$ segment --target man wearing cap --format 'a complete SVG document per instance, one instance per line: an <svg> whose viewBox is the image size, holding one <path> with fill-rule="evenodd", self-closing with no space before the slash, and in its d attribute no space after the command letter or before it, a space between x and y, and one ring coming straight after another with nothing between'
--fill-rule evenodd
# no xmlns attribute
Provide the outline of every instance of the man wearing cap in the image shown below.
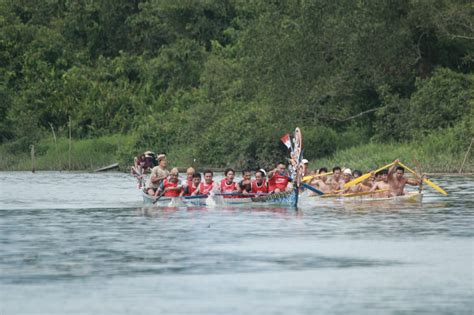
<svg viewBox="0 0 474 315"><path fill-rule="evenodd" d="M303 168L303 173L302 175L303 177L309 175L308 167L309 161L306 159L304 159L300 162L302 162Z"/></svg>
<svg viewBox="0 0 474 315"><path fill-rule="evenodd" d="M354 193L359 192L360 187L357 185L355 185L345 189L344 186L344 185L352 180L352 172L349 168L345 168L342 173L342 182L340 186L340 192L341 194L348 193Z"/></svg>
<svg viewBox="0 0 474 315"><path fill-rule="evenodd" d="M168 177L169 173L170 172L166 169L167 163L166 157L164 154L160 154L157 158L158 162L158 166L154 167L152 170L151 175L147 184L147 192L148 194L153 196L158 189L162 181Z"/></svg>

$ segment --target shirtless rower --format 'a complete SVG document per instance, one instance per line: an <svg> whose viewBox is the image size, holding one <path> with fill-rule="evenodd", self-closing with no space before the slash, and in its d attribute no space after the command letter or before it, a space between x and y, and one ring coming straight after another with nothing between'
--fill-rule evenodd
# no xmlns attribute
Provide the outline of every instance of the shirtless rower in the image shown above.
<svg viewBox="0 0 474 315"><path fill-rule="evenodd" d="M326 174L328 171L326 167L323 167L318 170L318 174L322 176L315 177L311 180L310 185L317 188L324 193L329 193L331 192L331 188L330 184L328 180L328 176L322 174ZM310 195L314 194L315 193L310 193Z"/></svg>
<svg viewBox="0 0 474 315"><path fill-rule="evenodd" d="M339 187L340 193L339 191L340 194L351 193L356 193L360 191L360 187L359 185L355 185L347 188L344 188L344 185L352 180L352 171L348 168L346 168L342 173L342 184L340 184L340 189Z"/></svg>
<svg viewBox="0 0 474 315"><path fill-rule="evenodd" d="M158 189L162 181L168 177L169 173L169 172L166 168L167 164L167 160L165 155L164 154L160 154L157 158L158 162L158 166L154 167L152 170L151 175L148 181L146 186L147 192L148 194L153 196Z"/></svg>
<svg viewBox="0 0 474 315"><path fill-rule="evenodd" d="M331 191L333 192L337 192L335 191L340 190L341 185L345 184L341 176L342 170L341 172L341 167L337 166L335 166L332 171L333 171L333 174L330 181Z"/></svg>
<svg viewBox="0 0 474 315"><path fill-rule="evenodd" d="M374 176L371 176L371 177L362 182L355 185L357 188L356 190L359 192L368 192L372 188L374 180ZM354 170L352 174L353 179L355 179L361 176L362 176L362 172L359 170Z"/></svg>
<svg viewBox="0 0 474 315"><path fill-rule="evenodd" d="M398 196L405 195L405 191L404 188L406 184L414 186L419 186L422 182L422 178L417 179L411 178L405 178L404 175L405 170L402 166L398 165L399 161L398 159L394 161L394 165L389 169L388 174L388 182L390 185L391 194L394 196Z"/></svg>
<svg viewBox="0 0 474 315"><path fill-rule="evenodd" d="M309 173L310 173L308 169L309 161L306 159L304 159L301 161L303 166L302 173L302 177L309 175Z"/></svg>
<svg viewBox="0 0 474 315"><path fill-rule="evenodd" d="M375 180L373 185L370 191L373 192L380 190L387 190L389 191L379 192L374 194L373 197L378 198L390 197L394 196L391 193L390 189L390 185L388 182L388 170L384 169L375 174Z"/></svg>

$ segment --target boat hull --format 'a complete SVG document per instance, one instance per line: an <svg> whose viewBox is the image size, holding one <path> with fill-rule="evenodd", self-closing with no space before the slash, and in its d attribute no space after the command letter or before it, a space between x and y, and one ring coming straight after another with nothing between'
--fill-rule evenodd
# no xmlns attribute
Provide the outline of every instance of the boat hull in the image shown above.
<svg viewBox="0 0 474 315"><path fill-rule="evenodd" d="M328 203L335 202L339 203L342 202L346 203L358 202L365 203L376 202L399 203L421 203L423 198L423 194L418 192L411 192L407 194L400 196L390 197L376 198L372 198L369 196L347 196L341 195L340 197L326 198L324 196L316 196L309 198L318 203Z"/></svg>
<svg viewBox="0 0 474 315"><path fill-rule="evenodd" d="M219 195L215 196L207 196L203 195L199 196L179 197L162 197L157 200L144 192L142 192L143 201L145 206L161 206L165 207L196 206L245 206L264 206L268 205L275 206L275 205L296 207L298 202L298 189L294 189L291 191L260 196L238 196L240 197Z"/></svg>

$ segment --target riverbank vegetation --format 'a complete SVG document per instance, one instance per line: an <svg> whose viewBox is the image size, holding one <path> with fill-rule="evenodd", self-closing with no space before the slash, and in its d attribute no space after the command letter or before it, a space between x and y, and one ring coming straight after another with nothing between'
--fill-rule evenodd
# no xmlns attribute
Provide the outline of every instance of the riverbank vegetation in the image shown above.
<svg viewBox="0 0 474 315"><path fill-rule="evenodd" d="M114 0L90 1L23 1L5 0L0 3L0 170L30 169L30 146L35 145L37 169L91 169L115 162L124 166L132 163L133 156L148 149L168 154L172 164L183 167L189 165L221 167L230 165L237 168L267 166L287 155L278 138L299 126L303 131L305 155L316 166L338 164L367 169L399 157L409 163L415 158L429 171L458 171L474 134L474 74L474 28L472 24L474 9L469 1L441 0L435 7L431 1L283 1L276 3L233 0L177 1ZM465 171L474 172L472 153L464 166ZM69 150L69 130L73 141Z"/></svg>

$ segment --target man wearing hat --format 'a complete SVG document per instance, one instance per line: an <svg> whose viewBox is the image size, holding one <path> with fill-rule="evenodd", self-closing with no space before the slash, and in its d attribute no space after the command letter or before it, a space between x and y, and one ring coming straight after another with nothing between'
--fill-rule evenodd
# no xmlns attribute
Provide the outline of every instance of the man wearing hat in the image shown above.
<svg viewBox="0 0 474 315"><path fill-rule="evenodd" d="M308 167L309 161L306 159L304 159L300 162L302 162L303 168L303 173L302 175L303 177L309 175Z"/></svg>
<svg viewBox="0 0 474 315"><path fill-rule="evenodd" d="M163 153L157 156L158 166L157 166L152 169L151 175L147 184L147 192L148 194L153 196L158 189L162 181L168 177L169 173L170 172L166 169L167 165L167 162L166 157Z"/></svg>

